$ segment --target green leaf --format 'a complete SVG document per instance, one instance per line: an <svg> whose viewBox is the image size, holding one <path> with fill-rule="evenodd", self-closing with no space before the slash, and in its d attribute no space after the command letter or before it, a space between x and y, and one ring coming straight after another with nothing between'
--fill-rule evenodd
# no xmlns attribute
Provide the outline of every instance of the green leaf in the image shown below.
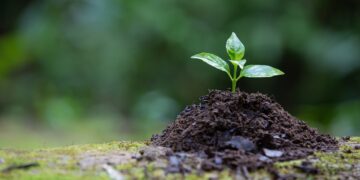
<svg viewBox="0 0 360 180"><path fill-rule="evenodd" d="M244 59L239 61L235 60L229 60L232 64L237 65L242 69L243 69L246 62L246 60Z"/></svg>
<svg viewBox="0 0 360 180"><path fill-rule="evenodd" d="M231 60L240 60L244 57L245 49L244 45L242 43L239 39L234 32L233 32L226 42L226 46L227 52Z"/></svg>
<svg viewBox="0 0 360 180"><path fill-rule="evenodd" d="M208 64L220 70L224 71L228 73L230 73L230 69L228 64L223 60L219 57L213 54L209 53L201 52L203 53L201 53L191 56L191 58L195 59L199 59Z"/></svg>
<svg viewBox="0 0 360 180"><path fill-rule="evenodd" d="M241 70L240 77L260 78L265 77L271 77L279 75L283 75L284 74L281 70L274 68L270 66L264 65L247 65L247 67L246 65L242 71Z"/></svg>

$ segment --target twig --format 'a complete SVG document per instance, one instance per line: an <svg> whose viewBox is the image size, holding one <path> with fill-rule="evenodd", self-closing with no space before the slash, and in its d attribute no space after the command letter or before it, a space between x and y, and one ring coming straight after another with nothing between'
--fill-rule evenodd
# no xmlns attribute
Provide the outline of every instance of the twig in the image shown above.
<svg viewBox="0 0 360 180"><path fill-rule="evenodd" d="M242 172L245 178L246 179L250 179L249 174L247 167L243 166L242 168Z"/></svg>
<svg viewBox="0 0 360 180"><path fill-rule="evenodd" d="M33 163L28 163L17 165L11 165L0 171L3 173L7 173L14 170L21 169L30 169L28 168L39 166L39 163L35 162L31 162Z"/></svg>
<svg viewBox="0 0 360 180"><path fill-rule="evenodd" d="M111 166L107 164L103 164L105 165L102 165L102 168L106 171L110 178L110 179L115 180L124 180L124 178L122 174Z"/></svg>

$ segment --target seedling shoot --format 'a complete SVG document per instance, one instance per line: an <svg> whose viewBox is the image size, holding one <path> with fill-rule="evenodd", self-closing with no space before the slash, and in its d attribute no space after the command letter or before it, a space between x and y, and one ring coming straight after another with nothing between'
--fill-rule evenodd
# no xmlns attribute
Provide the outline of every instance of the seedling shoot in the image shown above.
<svg viewBox="0 0 360 180"><path fill-rule="evenodd" d="M247 60L243 58L245 54L245 47L234 32L233 32L226 42L226 49L229 56L230 60L226 61L222 59L218 56L213 54L204 52L191 56L192 59L199 59L215 68L220 70L226 72L230 79L232 84L231 88L232 92L235 92L236 86L239 79L243 77L254 78L263 78L276 76L285 74L280 70L275 68L267 65L246 65ZM231 71L228 63L229 62L233 65L232 72ZM240 69L238 72L238 68Z"/></svg>

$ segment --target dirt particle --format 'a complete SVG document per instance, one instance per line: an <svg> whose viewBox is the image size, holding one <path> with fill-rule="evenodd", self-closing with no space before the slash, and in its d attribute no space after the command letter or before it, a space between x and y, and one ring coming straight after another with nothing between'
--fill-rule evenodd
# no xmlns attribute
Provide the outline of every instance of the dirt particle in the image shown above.
<svg viewBox="0 0 360 180"><path fill-rule="evenodd" d="M319 172L319 170L315 167L313 166L312 162L308 161L303 161L300 165L296 166L294 166L294 167L307 174L318 174Z"/></svg>
<svg viewBox="0 0 360 180"><path fill-rule="evenodd" d="M349 141L350 140L350 136L344 136L340 138L345 141Z"/></svg>

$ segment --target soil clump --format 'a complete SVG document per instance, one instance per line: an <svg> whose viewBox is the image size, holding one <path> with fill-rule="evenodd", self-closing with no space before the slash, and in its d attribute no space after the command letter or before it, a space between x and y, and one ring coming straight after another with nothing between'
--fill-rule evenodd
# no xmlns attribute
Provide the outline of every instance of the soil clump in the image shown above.
<svg viewBox="0 0 360 180"><path fill-rule="evenodd" d="M332 151L338 149L338 141L334 138L328 135L322 134L317 130L308 126L305 122L294 117L290 114L278 103L272 98L260 93L246 93L238 90L234 93L229 91L211 90L209 94L200 98L200 104L187 106L177 117L176 120L167 127L161 134L155 135L151 138L151 144L155 146L160 146L169 148L175 153L182 153L184 152L197 154L203 159L201 166L203 170L221 169L225 166L235 170L241 167L245 167L251 170L261 168L272 164L273 162L297 159L305 157L316 151ZM168 154L172 158L175 154Z"/></svg>

